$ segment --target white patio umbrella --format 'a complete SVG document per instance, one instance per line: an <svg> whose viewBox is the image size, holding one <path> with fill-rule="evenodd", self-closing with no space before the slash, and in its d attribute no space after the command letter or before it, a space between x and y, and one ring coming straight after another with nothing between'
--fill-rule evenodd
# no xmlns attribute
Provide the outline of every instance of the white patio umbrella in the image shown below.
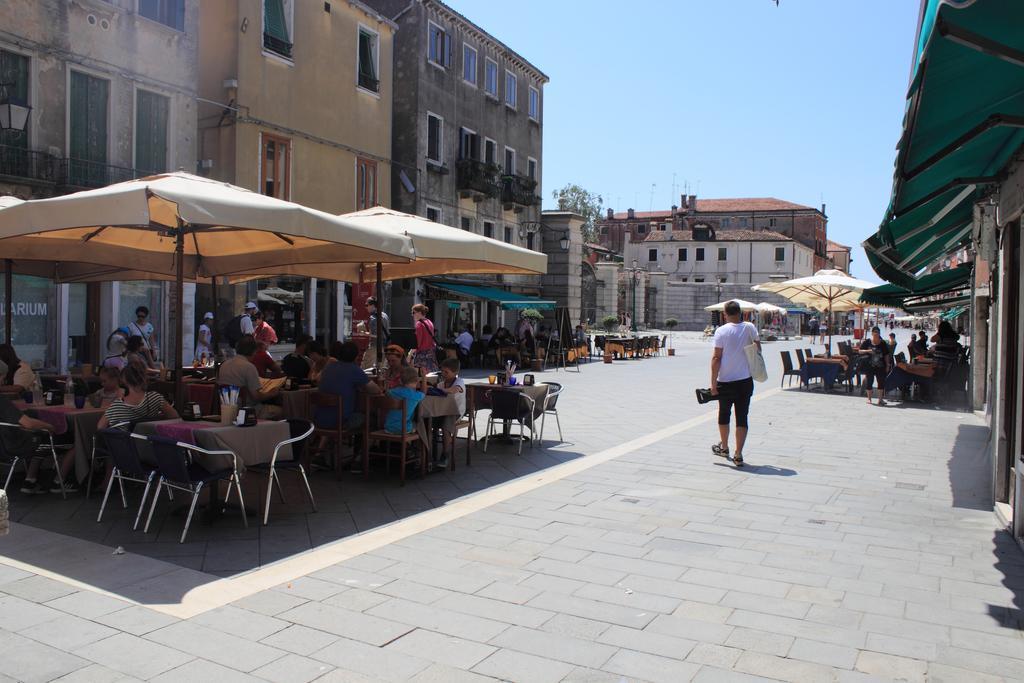
<svg viewBox="0 0 1024 683"><path fill-rule="evenodd" d="M830 322L832 311L854 310L864 307L858 300L861 292L877 285L871 282L854 278L841 270L823 269L811 276L779 282L769 282L751 287L755 291L765 291L779 294L794 302L828 312ZM830 353L832 337L830 324L828 350Z"/></svg>
<svg viewBox="0 0 1024 683"><path fill-rule="evenodd" d="M756 310L762 313L785 313L786 309L768 302L761 302L755 305Z"/></svg>
<svg viewBox="0 0 1024 683"><path fill-rule="evenodd" d="M356 224L339 217L223 183L180 172L159 175L59 197L17 203L0 211L0 253L11 259L81 262L175 276L177 301L181 302L184 279L227 276L257 270L340 262L408 262L414 255L412 240L403 235ZM180 305L176 322L175 375L180 384L182 322Z"/></svg>
<svg viewBox="0 0 1024 683"><path fill-rule="evenodd" d="M724 311L725 307L730 301L734 301L739 304L742 312L751 312L758 311L757 304L741 299L729 299L704 308L704 310L714 312L720 312Z"/></svg>

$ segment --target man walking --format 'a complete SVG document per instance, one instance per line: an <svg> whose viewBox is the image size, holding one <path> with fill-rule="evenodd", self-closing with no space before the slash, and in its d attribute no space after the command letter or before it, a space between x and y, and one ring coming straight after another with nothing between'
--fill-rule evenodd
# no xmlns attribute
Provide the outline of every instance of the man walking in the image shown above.
<svg viewBox="0 0 1024 683"><path fill-rule="evenodd" d="M376 298L371 296L367 298L366 305L369 315L368 323L369 327L369 332L372 336L377 334L377 317L380 316L381 322L381 337L383 341L383 345L390 343L390 320L388 314L378 309L378 303Z"/></svg>
<svg viewBox="0 0 1024 683"><path fill-rule="evenodd" d="M732 461L738 467L744 466L743 449L748 429L748 414L753 388L753 380L744 347L754 343L761 348L756 326L748 322L742 322L740 305L735 301L728 301L724 310L727 323L719 327L714 334L714 351L711 363L711 394L719 397L719 417L718 421L720 441L711 447L714 454ZM735 452L731 454L728 446L731 414L735 406L736 427Z"/></svg>

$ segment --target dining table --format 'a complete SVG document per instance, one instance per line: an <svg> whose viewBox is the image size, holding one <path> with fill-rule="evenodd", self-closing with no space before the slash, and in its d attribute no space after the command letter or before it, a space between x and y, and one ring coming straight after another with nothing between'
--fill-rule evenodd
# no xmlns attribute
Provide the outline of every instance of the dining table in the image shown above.
<svg viewBox="0 0 1024 683"><path fill-rule="evenodd" d="M825 389L829 390L847 366L846 357L813 357L806 360L800 371L801 383L805 386L809 385L810 381L815 378L821 378Z"/></svg>
<svg viewBox="0 0 1024 683"><path fill-rule="evenodd" d="M489 409L491 393L495 391L512 391L524 394L534 401L532 415L524 408L522 417L531 425L543 416L547 396L550 388L548 384L541 382L530 385L523 385L520 380L516 385L509 385L491 384L487 382L475 382L466 384L467 398L467 407L471 415L475 415L476 410ZM511 422L505 420L502 438L511 439Z"/></svg>
<svg viewBox="0 0 1024 683"><path fill-rule="evenodd" d="M22 400L14 401L15 406L29 416L45 422L54 428L54 434L60 436L70 434L74 455L74 477L77 482L82 482L88 477L93 438L99 422L105 411L105 407L92 407L88 403L82 408L77 408L73 402L73 397L66 395L65 403L51 406L26 402Z"/></svg>
<svg viewBox="0 0 1024 683"><path fill-rule="evenodd" d="M290 427L286 421L259 421L253 426L226 425L206 420L190 421L172 419L143 422L136 425L134 433L144 436L159 436L172 439L208 450L229 450L236 454L240 473L249 466L269 463L272 459L274 450L278 444L290 438ZM234 467L232 460L229 456L210 456L195 452L195 461L206 469L212 471ZM145 444L140 444L140 457L149 462L155 462ZM292 460L291 446L284 446L278 458L283 461Z"/></svg>

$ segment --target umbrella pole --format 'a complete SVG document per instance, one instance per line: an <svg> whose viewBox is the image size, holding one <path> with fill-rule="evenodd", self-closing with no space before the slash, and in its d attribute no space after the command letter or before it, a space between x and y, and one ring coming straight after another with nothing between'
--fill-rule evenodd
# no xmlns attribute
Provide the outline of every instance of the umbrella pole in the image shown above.
<svg viewBox="0 0 1024 683"><path fill-rule="evenodd" d="M218 290L216 277L211 277L212 299L212 306L211 310L214 315L214 324L211 330L211 355L214 357L210 359L215 366L218 349L218 342L216 329L219 318L218 303Z"/></svg>
<svg viewBox="0 0 1024 683"><path fill-rule="evenodd" d="M6 344L13 345L12 336L13 310L13 290L12 283L13 279L12 275L13 263L12 259L5 259L5 312L6 312L4 325L5 335L4 340Z"/></svg>
<svg viewBox="0 0 1024 683"><path fill-rule="evenodd" d="M375 296L377 303L376 328L375 332L376 340L376 360L379 365L383 360L383 341L382 337L383 321L383 301L382 270L382 262L376 262L376 273Z"/></svg>
<svg viewBox="0 0 1024 683"><path fill-rule="evenodd" d="M175 327L175 346L173 357L175 364L173 369L174 377L174 391L175 405L179 411L184 409L182 392L183 386L183 338L183 286L184 266L183 262L184 244L183 222L179 219L175 246L176 262L175 297L176 306Z"/></svg>

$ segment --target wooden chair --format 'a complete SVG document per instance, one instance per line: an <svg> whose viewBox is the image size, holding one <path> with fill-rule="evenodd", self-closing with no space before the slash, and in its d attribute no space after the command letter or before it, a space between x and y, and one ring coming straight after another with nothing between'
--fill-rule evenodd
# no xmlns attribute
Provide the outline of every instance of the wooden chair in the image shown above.
<svg viewBox="0 0 1024 683"><path fill-rule="evenodd" d="M342 472L342 446L346 439L352 437L352 432L344 427L343 416L344 412L343 399L339 395L315 391L309 394L309 405L308 414L314 418L314 437L322 437L334 443L334 467L336 475L340 479ZM323 408L335 411L337 416L336 427L325 427L316 423L315 417L318 408Z"/></svg>
<svg viewBox="0 0 1024 683"><path fill-rule="evenodd" d="M476 413L475 404L472 392L467 392L466 399L466 413L458 418L454 426L454 431L455 437L457 440L459 431L464 428L467 430L466 435L466 465L468 468L471 464L471 453L473 441L477 436L475 413ZM454 471L455 467L454 444L453 449L452 457L449 462L449 471Z"/></svg>
<svg viewBox="0 0 1024 683"><path fill-rule="evenodd" d="M802 349L797 348L795 351L799 364L799 370L803 368L806 362L804 353Z"/></svg>
<svg viewBox="0 0 1024 683"><path fill-rule="evenodd" d="M398 409L404 418L407 406L405 399L398 400L386 395L371 396L365 395L365 417L363 448L363 461L364 477L369 478L370 455L386 459L389 469L391 460L398 459L401 485L405 484L407 465L419 461L421 476L425 474L427 465L426 448L417 430L407 431L408 421L403 419L400 432L396 433L387 431L384 426L387 413L391 410ZM371 443L375 445L377 449L371 449ZM392 447L397 444L397 453Z"/></svg>

